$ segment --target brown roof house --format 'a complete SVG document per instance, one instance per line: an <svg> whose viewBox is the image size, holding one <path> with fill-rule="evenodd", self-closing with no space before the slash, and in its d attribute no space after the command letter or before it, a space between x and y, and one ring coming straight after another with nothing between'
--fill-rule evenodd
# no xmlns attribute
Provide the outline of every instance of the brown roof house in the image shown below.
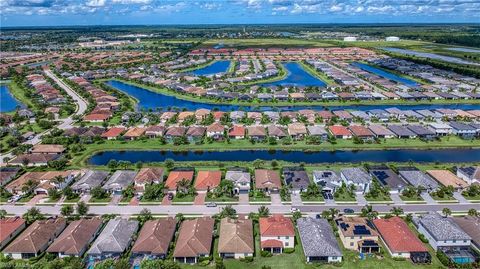
<svg viewBox="0 0 480 269"><path fill-rule="evenodd" d="M71 256L78 257L82 257L85 252L87 251L88 247L98 234L102 226L102 220L99 218L94 218L90 219L82 219L74 221L68 225L68 226L53 243L47 250L48 253L52 253L61 258Z"/></svg>
<svg viewBox="0 0 480 269"><path fill-rule="evenodd" d="M336 219L335 222L338 227L339 236L345 248L351 250L358 251L361 253L374 253L380 251L379 240L379 236L377 232L373 227L373 226L368 219L360 217L347 217L343 216Z"/></svg>
<svg viewBox="0 0 480 269"><path fill-rule="evenodd" d="M307 134L307 130L304 124L299 122L295 122L297 123L292 123L288 125L288 132L291 137L296 140L300 140L304 138Z"/></svg>
<svg viewBox="0 0 480 269"><path fill-rule="evenodd" d="M218 252L221 258L233 258L238 259L253 256L254 250L253 228L252 219L238 219L224 218L221 220L218 247Z"/></svg>
<svg viewBox="0 0 480 269"><path fill-rule="evenodd" d="M30 152L34 154L60 154L64 152L65 150L64 146L63 145L49 144L40 144L33 146L33 147Z"/></svg>
<svg viewBox="0 0 480 269"><path fill-rule="evenodd" d="M215 140L219 140L223 139L224 135L224 130L225 130L224 126L220 123L218 122L214 122L214 123L208 126L207 125L206 133L207 137L211 137Z"/></svg>
<svg viewBox="0 0 480 269"><path fill-rule="evenodd" d="M193 126L189 127L186 133L187 139L191 142L201 141L203 138L206 132L206 127L196 126Z"/></svg>
<svg viewBox="0 0 480 269"><path fill-rule="evenodd" d="M260 236L261 244L261 249L273 253L282 253L284 248L293 248L295 240L295 229L293 224L290 218L285 217L282 215L274 215L269 217L259 219Z"/></svg>
<svg viewBox="0 0 480 269"><path fill-rule="evenodd" d="M22 231L26 228L26 225L25 220L19 217L10 217L8 218L0 219L0 250L2 249L14 238Z"/></svg>
<svg viewBox="0 0 480 269"><path fill-rule="evenodd" d="M143 168L139 170L134 179L134 185L137 192L137 193L141 194L145 191L145 187L151 184L157 184L163 182L164 172L165 171L161 168Z"/></svg>
<svg viewBox="0 0 480 269"><path fill-rule="evenodd" d="M150 258L153 256L156 258L164 258L167 256L170 244L172 243L176 231L177 221L171 217L162 219L152 220L145 222L132 249L132 255L139 257Z"/></svg>
<svg viewBox="0 0 480 269"><path fill-rule="evenodd" d="M197 263L200 257L209 257L212 247L214 224L214 219L210 217L203 217L190 220L186 220L182 222L173 255L175 262L186 263L192 264Z"/></svg>
<svg viewBox="0 0 480 269"><path fill-rule="evenodd" d="M42 253L64 229L66 225L65 219L61 218L52 219L42 220L38 220L33 223L2 251L6 255L11 257L14 259L28 259L34 257L36 257Z"/></svg>
<svg viewBox="0 0 480 269"><path fill-rule="evenodd" d="M161 137L164 133L166 128L164 126L160 125L153 125L155 126L150 126L146 128L145 133L146 136L150 138L152 138Z"/></svg>
<svg viewBox="0 0 480 269"><path fill-rule="evenodd" d="M195 183L195 188L198 190L203 190L201 191L216 189L214 188L218 187L221 181L222 173L221 171L214 171L208 170L210 171L199 171L196 178Z"/></svg>
<svg viewBox="0 0 480 269"><path fill-rule="evenodd" d="M277 139L281 139L286 137L287 135L287 131L282 127L275 125L269 125L267 128L269 137L272 137Z"/></svg>
<svg viewBox="0 0 480 269"><path fill-rule="evenodd" d="M248 126L247 129L247 133L249 138L255 140L262 140L266 138L266 131L264 127L262 126Z"/></svg>
<svg viewBox="0 0 480 269"><path fill-rule="evenodd" d="M129 140L134 140L140 137L145 133L146 129L144 128L137 127L133 127L133 128L128 129L126 133L122 136L126 139Z"/></svg>
<svg viewBox="0 0 480 269"><path fill-rule="evenodd" d="M262 190L268 193L271 192L278 192L281 188L281 180L280 176L278 172L274 170L262 169L256 169L255 172L255 183L256 189L261 190Z"/></svg>

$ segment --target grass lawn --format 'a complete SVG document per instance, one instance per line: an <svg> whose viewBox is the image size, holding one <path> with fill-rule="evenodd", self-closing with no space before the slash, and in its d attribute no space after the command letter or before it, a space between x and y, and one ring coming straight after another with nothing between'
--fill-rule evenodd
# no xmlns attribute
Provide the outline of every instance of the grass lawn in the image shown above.
<svg viewBox="0 0 480 269"><path fill-rule="evenodd" d="M334 200L337 202L356 202L355 194L354 196L350 195L347 193L341 193L343 194L338 193L338 197L335 197L334 195Z"/></svg>
<svg viewBox="0 0 480 269"><path fill-rule="evenodd" d="M389 195L380 195L376 197L369 197L365 196L365 199L369 202L392 202L392 201Z"/></svg>
<svg viewBox="0 0 480 269"><path fill-rule="evenodd" d="M205 199L206 202L238 202L239 199L238 196L234 196L232 197L224 195L222 196L213 198L209 198L208 195Z"/></svg>
<svg viewBox="0 0 480 269"><path fill-rule="evenodd" d="M79 201L80 199L80 197L76 197L78 198L70 199L71 200L65 199L64 202L67 203L75 203Z"/></svg>
<svg viewBox="0 0 480 269"><path fill-rule="evenodd" d="M19 203L26 203L31 200L34 196L34 194L30 194L32 195L22 197L22 198L17 201Z"/></svg>
<svg viewBox="0 0 480 269"><path fill-rule="evenodd" d="M91 197L91 199L87 202L92 203L107 203L111 201L112 197L108 197L100 199L97 199L93 197Z"/></svg>
<svg viewBox="0 0 480 269"><path fill-rule="evenodd" d="M249 202L269 202L271 201L271 197L269 196L262 197L258 196L249 196Z"/></svg>
<svg viewBox="0 0 480 269"><path fill-rule="evenodd" d="M480 195L474 196L467 196L463 194L462 193L463 197L464 197L468 200L480 200Z"/></svg>
<svg viewBox="0 0 480 269"><path fill-rule="evenodd" d="M134 197L122 197L122 198L120 202L126 203L130 202L130 200Z"/></svg>
<svg viewBox="0 0 480 269"><path fill-rule="evenodd" d="M409 197L401 195L400 194L400 198L404 201L409 202L422 202L424 201L422 197L420 196Z"/></svg>
<svg viewBox="0 0 480 269"><path fill-rule="evenodd" d="M458 201L452 196L445 195L444 197L440 197L434 194L430 194L430 195L434 200L439 201Z"/></svg>
<svg viewBox="0 0 480 269"><path fill-rule="evenodd" d="M174 202L193 202L195 198L195 196L193 195L186 195L182 197L177 197L179 196L175 195L172 201L172 202L176 203Z"/></svg>
<svg viewBox="0 0 480 269"><path fill-rule="evenodd" d="M302 201L307 202L322 202L324 201L324 197L323 199L322 195L310 196L308 196L303 193L302 192L301 197Z"/></svg>

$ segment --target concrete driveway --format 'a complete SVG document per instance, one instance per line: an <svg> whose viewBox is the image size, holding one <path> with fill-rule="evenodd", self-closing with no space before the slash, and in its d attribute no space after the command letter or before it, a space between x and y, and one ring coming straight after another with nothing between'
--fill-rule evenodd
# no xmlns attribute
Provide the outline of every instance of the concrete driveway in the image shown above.
<svg viewBox="0 0 480 269"><path fill-rule="evenodd" d="M205 204L206 192L198 192L196 196L195 197L194 201L194 205L203 205Z"/></svg>

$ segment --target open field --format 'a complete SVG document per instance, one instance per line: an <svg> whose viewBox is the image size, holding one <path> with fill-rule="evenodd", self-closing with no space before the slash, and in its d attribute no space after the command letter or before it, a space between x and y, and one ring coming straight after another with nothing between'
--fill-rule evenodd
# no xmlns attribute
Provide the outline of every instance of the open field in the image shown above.
<svg viewBox="0 0 480 269"><path fill-rule="evenodd" d="M244 47L306 47L332 47L333 45L329 43L319 41L307 40L288 38L257 38L253 39L210 39L202 43L201 47L212 47L217 45L221 43L226 47L237 47L235 48Z"/></svg>

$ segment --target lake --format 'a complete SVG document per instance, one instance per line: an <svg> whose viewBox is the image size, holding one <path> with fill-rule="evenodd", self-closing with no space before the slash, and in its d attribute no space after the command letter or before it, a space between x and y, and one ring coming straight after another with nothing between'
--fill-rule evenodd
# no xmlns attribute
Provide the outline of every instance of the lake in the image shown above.
<svg viewBox="0 0 480 269"><path fill-rule="evenodd" d="M430 58L440 60L447 62L459 64L474 65L479 65L480 67L480 63L476 63L471 61L464 60L460 58L448 56L441 55L432 53L422 52L412 50L396 48L383 48L384 50L392 52L415 56L419 57Z"/></svg>
<svg viewBox="0 0 480 269"><path fill-rule="evenodd" d="M375 74L379 76L405 85L411 87L417 87L421 85L415 81L402 77L392 73L375 67L367 64L355 62L351 64L365 71Z"/></svg>
<svg viewBox="0 0 480 269"><path fill-rule="evenodd" d="M314 152L292 151L268 150L243 150L221 151L186 151L182 152L164 151L108 151L96 154L89 159L88 163L94 165L105 165L111 160L136 162L140 161L145 163L152 162L162 162L169 158L178 161L245 161L249 162L257 159L268 160L280 160L292 162L321 163L354 162L352 163L365 162L429 162L476 162L480 161L480 149L443 149L427 150L399 149L397 150L376 150L354 151L322 151Z"/></svg>
<svg viewBox="0 0 480 269"><path fill-rule="evenodd" d="M272 82L266 83L261 84L261 86L306 86L325 87L327 84L323 81L312 75L302 68L300 64L296 62L288 62L286 63L282 63L284 67L288 73L284 79Z"/></svg>
<svg viewBox="0 0 480 269"><path fill-rule="evenodd" d="M196 69L190 72L193 74L199 76L204 76L213 75L218 73L222 73L227 71L231 63L229 60L224 60L220 61L216 61L213 63L209 65L202 68Z"/></svg>
<svg viewBox="0 0 480 269"><path fill-rule="evenodd" d="M138 100L138 109L150 109L155 110L160 109L164 111L174 108L190 110L196 110L202 108L213 110L213 109L217 109L221 111L232 111L236 110L253 111L297 111L303 109L323 110L327 107L321 105L301 106L280 106L276 107L266 106L247 106L210 104L185 100L175 97L151 91L144 88L125 83L115 80L108 80L106 84L135 98ZM468 110L479 109L479 105L471 104L436 104L434 105L424 104L422 105L400 105L396 106L406 110L411 109L415 110L426 109L436 109L443 108ZM382 109L396 107L393 105L351 105L349 106L329 106L328 109L333 110L340 110L344 109L353 110L359 110Z"/></svg>
<svg viewBox="0 0 480 269"><path fill-rule="evenodd" d="M0 85L0 112L4 113L14 111L17 107L22 105L10 92L7 85Z"/></svg>

